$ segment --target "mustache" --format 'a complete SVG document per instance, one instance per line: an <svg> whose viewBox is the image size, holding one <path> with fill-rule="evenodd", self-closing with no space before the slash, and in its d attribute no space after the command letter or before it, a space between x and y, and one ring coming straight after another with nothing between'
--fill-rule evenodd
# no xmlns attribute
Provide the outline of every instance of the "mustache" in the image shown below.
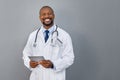
<svg viewBox="0 0 120 80"><path fill-rule="evenodd" d="M51 23L47 24L44 22L43 21L43 25L48 26L54 25L52 24L54 23L52 19Z"/></svg>
<svg viewBox="0 0 120 80"><path fill-rule="evenodd" d="M52 20L52 18L45 18L42 20L48 19Z"/></svg>

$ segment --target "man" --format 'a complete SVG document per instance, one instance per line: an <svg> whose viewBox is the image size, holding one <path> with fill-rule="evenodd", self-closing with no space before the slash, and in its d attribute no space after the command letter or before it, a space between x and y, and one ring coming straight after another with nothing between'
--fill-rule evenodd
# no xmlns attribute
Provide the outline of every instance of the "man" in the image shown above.
<svg viewBox="0 0 120 80"><path fill-rule="evenodd" d="M74 60L74 56L72 44L71 38L67 32L66 32L62 29L58 27L54 24L54 20L55 16L54 12L52 8L48 6L44 6L40 9L39 16L40 20L43 25L41 28L31 33L29 37L28 41L23 51L23 58L25 66L31 70L32 71L30 76L30 80L65 80L65 72L66 68L67 68L72 65ZM29 59L29 56L42 56L46 59L38 61L33 61ZM56 34L56 38L55 36Z"/></svg>

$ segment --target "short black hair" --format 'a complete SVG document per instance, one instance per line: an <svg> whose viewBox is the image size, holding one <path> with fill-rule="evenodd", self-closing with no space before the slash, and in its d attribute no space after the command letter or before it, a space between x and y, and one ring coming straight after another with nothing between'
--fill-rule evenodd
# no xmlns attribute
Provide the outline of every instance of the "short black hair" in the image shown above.
<svg viewBox="0 0 120 80"><path fill-rule="evenodd" d="M39 13L39 15L42 9L49 8L53 13L54 15L54 10L49 6L44 6L40 9Z"/></svg>

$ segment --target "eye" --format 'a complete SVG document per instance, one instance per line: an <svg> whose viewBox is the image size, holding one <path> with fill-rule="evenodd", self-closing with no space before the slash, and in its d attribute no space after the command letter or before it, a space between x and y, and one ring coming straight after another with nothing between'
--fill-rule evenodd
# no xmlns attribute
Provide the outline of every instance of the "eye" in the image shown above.
<svg viewBox="0 0 120 80"><path fill-rule="evenodd" d="M47 14L43 13L42 16L45 16Z"/></svg>
<svg viewBox="0 0 120 80"><path fill-rule="evenodd" d="M53 15L53 13L49 13L48 15Z"/></svg>

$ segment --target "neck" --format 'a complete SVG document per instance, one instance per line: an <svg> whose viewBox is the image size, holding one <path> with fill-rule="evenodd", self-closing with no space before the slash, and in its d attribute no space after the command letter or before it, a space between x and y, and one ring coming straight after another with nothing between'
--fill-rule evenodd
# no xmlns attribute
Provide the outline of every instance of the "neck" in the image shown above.
<svg viewBox="0 0 120 80"><path fill-rule="evenodd" d="M49 26L45 26L44 24L44 28L47 29L51 28L53 25L53 24Z"/></svg>

